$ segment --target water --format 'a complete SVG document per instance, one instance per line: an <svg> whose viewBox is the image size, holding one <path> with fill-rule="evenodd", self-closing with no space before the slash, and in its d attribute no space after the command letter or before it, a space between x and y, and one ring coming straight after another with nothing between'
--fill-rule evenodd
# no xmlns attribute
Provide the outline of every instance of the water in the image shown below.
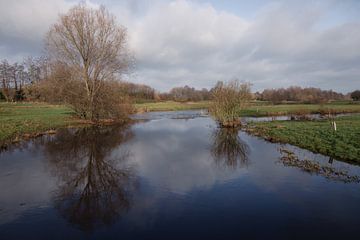
<svg viewBox="0 0 360 240"><path fill-rule="evenodd" d="M176 113L146 118L150 120L125 127L114 126L103 128L75 129L65 129L52 136L44 136L13 147L0 155L0 239L198 239L274 238L278 239L309 238L355 238L358 234L358 226L360 218L360 184L356 182L347 183L339 179L328 178L321 174L304 172L301 168L286 166L280 162L280 145L266 142L242 132L217 129L212 119L193 112L181 112L180 116ZM301 158L307 158L351 175L360 175L360 167L334 160L329 162L329 158L290 146L284 146L296 153Z"/></svg>

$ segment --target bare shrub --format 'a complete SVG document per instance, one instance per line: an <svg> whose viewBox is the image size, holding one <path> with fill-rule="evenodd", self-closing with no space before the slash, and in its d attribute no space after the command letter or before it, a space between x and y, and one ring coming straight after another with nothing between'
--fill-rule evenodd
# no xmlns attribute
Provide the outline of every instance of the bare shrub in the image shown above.
<svg viewBox="0 0 360 240"><path fill-rule="evenodd" d="M211 114L219 124L220 126L225 127L235 127L240 125L240 118L241 110L245 108L251 99L252 95L251 96L250 86L252 86L248 83L244 83L237 80L233 80L225 83L219 81L213 90L213 101L210 107L210 112Z"/></svg>

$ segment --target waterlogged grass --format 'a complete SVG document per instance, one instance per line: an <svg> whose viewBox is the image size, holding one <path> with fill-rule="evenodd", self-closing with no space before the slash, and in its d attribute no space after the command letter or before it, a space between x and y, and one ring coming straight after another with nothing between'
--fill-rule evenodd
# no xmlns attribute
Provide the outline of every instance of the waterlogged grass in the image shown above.
<svg viewBox="0 0 360 240"><path fill-rule="evenodd" d="M5 144L5 141L11 141L25 134L32 134L71 125L78 125L78 120L73 117L73 111L65 106L61 105L53 105L42 103L0 103L0 144Z"/></svg>
<svg viewBox="0 0 360 240"><path fill-rule="evenodd" d="M249 123L247 130L251 133L262 137L270 141L287 143L304 148L316 153L320 153L337 159L360 163L360 113L359 115L349 116L336 118L337 131L333 130L329 121L328 120L308 121L281 121Z"/></svg>

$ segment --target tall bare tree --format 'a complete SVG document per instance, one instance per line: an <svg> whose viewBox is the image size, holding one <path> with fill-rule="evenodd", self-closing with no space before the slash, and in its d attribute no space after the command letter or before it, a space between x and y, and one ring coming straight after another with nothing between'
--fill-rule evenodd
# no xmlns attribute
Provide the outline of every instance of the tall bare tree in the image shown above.
<svg viewBox="0 0 360 240"><path fill-rule="evenodd" d="M102 6L98 9L94 9L87 6L84 2L70 9L68 13L61 16L57 23L52 26L47 36L47 50L51 59L64 65L71 71L72 79L78 83L83 92L79 94L86 96L86 111L80 114L93 120L97 120L103 104L99 104L99 99L104 95L102 91L106 82L114 80L117 75L125 73L129 68L131 62L131 58L127 46L127 34L126 29L122 26L117 24L114 16L112 15Z"/></svg>

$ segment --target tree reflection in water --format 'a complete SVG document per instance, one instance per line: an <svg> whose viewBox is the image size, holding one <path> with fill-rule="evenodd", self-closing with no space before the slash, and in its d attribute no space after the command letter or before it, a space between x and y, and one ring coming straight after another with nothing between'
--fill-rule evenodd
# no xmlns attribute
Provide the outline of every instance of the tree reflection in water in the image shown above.
<svg viewBox="0 0 360 240"><path fill-rule="evenodd" d="M129 152L118 146L127 141L133 137L133 133L127 128L113 126L104 128L96 127L75 130L67 129L62 130L45 144L45 151L48 156L51 167L55 175L59 177L59 186L55 194L55 208L72 224L76 225L82 229L90 231L102 225L110 225L125 211L131 206L131 193L136 187L136 183L132 169L124 165L129 156ZM112 152L115 148L119 148L117 150Z"/></svg>
<svg viewBox="0 0 360 240"><path fill-rule="evenodd" d="M213 133L213 143L211 149L211 153L216 162L220 166L229 167L234 169L238 167L243 167L248 165L248 159L249 147L245 142L241 140L238 134L238 129L234 128L217 128Z"/></svg>

